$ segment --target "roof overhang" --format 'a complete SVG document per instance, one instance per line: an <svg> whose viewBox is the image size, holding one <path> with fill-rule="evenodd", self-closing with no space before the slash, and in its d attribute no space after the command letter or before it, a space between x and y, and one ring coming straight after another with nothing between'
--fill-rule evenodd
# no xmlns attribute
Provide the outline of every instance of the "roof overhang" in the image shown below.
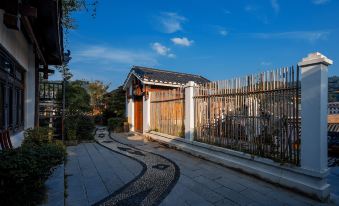
<svg viewBox="0 0 339 206"><path fill-rule="evenodd" d="M141 78L140 76L135 73L133 69L132 69L128 75L123 85L123 89L126 90L129 83L130 83L132 76L135 76L142 84L147 85L163 86L167 87L171 87L176 88L185 86L183 85L185 84L181 84L173 82L165 82L154 80L150 80Z"/></svg>
<svg viewBox="0 0 339 206"><path fill-rule="evenodd" d="M1 0L0 4L0 8L5 10L4 19L4 23L8 28L18 30L22 29L36 49L40 63L44 65L61 65L63 62L63 33L61 24L62 10L61 0L32 0L23 2L18 0Z"/></svg>

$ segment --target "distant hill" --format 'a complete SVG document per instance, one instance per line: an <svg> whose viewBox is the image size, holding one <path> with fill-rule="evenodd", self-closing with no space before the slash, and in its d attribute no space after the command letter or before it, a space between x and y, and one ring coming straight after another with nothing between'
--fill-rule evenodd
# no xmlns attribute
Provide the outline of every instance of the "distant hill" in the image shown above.
<svg viewBox="0 0 339 206"><path fill-rule="evenodd" d="M333 76L328 78L328 101L330 102L339 101L339 77L337 76Z"/></svg>

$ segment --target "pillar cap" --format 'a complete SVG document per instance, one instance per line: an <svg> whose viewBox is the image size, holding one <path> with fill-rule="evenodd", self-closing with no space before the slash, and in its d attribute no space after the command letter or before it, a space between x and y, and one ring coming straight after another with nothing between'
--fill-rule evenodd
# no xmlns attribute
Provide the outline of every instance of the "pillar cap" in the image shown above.
<svg viewBox="0 0 339 206"><path fill-rule="evenodd" d="M321 52L314 52L316 53L312 53L308 54L308 56L302 59L302 61L297 64L302 67L303 67L311 65L318 64L332 65L333 63L333 61L320 53Z"/></svg>
<svg viewBox="0 0 339 206"><path fill-rule="evenodd" d="M187 87L194 87L195 86L195 82L193 81L188 81L186 85L184 86Z"/></svg>

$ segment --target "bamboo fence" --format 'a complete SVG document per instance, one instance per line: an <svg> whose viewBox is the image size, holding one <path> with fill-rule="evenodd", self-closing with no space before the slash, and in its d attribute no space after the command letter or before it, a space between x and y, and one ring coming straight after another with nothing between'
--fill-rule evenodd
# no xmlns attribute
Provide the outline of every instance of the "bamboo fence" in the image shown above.
<svg viewBox="0 0 339 206"><path fill-rule="evenodd" d="M225 80L208 83L195 88L194 100L195 108L195 129L194 140L223 147L271 159L283 163L288 162L299 166L300 160L300 95L299 68L289 67L260 73L255 75L249 75L242 78L236 78L229 80Z"/></svg>
<svg viewBox="0 0 339 206"><path fill-rule="evenodd" d="M171 135L176 136L184 137L184 111L185 107L184 100L184 91L183 87L178 89L153 92L150 94L151 100L151 130Z"/></svg>

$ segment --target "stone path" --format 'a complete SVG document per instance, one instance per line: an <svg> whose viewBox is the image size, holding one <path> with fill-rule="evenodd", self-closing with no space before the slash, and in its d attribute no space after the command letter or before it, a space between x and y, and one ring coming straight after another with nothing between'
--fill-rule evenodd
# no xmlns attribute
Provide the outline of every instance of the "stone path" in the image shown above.
<svg viewBox="0 0 339 206"><path fill-rule="evenodd" d="M65 202L66 205L82 206L91 205L101 200L131 181L142 171L142 166L137 162L125 156L113 152L95 143L87 143L76 146L67 147L68 157L65 169L65 173L67 181L67 190L66 188L67 196Z"/></svg>
<svg viewBox="0 0 339 206"><path fill-rule="evenodd" d="M158 205L168 194L176 183L179 176L179 169L175 163L164 157L137 149L131 145L121 143L115 139L109 140L108 133L105 129L100 129L97 133L97 141L102 145L116 152L118 152L131 158L140 163L143 167L142 172L132 181L106 198L96 204L97 205L123 205L127 206L148 205Z"/></svg>
<svg viewBox="0 0 339 206"><path fill-rule="evenodd" d="M330 169L330 173L328 177L328 181L331 185L331 192L337 196L337 199L339 199L339 166L335 167L331 167Z"/></svg>
<svg viewBox="0 0 339 206"><path fill-rule="evenodd" d="M251 177L179 151L167 148L155 142L151 142L147 140L142 136L138 135L114 134L112 139L105 135L99 140L108 147L115 148L121 147L125 149L119 151L125 154L142 153L150 152L164 156L176 164L180 169L180 175L177 182L167 196L161 201L160 205L165 206L172 205L176 206L183 205L207 205L280 205L331 205L318 202L292 192L261 181ZM66 200L66 205L87 205L97 203L103 203L101 200L108 196L114 197L122 191L121 187L136 180L140 179L143 168L141 163L128 157L109 150L95 143L83 144L76 147L68 147L69 157L66 166L66 173L73 175L68 177L68 196ZM144 205L139 202L128 202L132 205ZM126 145L117 147L117 141ZM152 179L148 179L149 183L153 185ZM133 146L131 150L127 149L129 146ZM140 191L145 191L143 187Z"/></svg>

